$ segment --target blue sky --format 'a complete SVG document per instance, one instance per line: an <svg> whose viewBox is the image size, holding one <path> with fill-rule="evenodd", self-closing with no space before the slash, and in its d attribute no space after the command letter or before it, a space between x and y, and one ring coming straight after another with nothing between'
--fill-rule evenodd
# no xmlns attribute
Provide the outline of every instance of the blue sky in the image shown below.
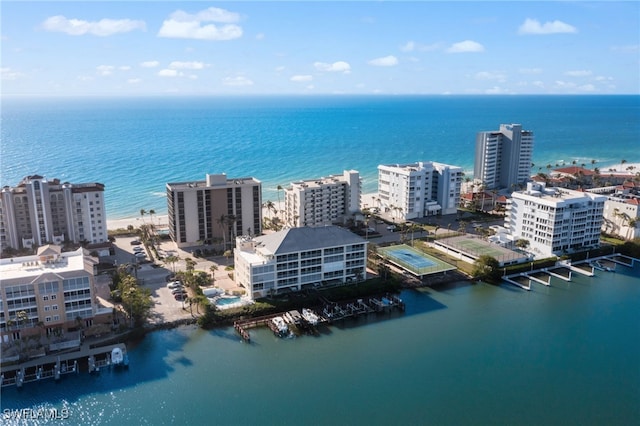
<svg viewBox="0 0 640 426"><path fill-rule="evenodd" d="M54 2L2 1L1 56L2 95L138 95L353 94L640 94L640 3L634 1L618 2L375 2L204 2L141 1L117 2Z"/></svg>

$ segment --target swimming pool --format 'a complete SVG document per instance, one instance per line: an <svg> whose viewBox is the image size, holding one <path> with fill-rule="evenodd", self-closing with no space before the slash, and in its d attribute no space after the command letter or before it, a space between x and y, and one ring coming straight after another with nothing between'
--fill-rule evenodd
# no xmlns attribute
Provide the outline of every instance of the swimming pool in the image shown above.
<svg viewBox="0 0 640 426"><path fill-rule="evenodd" d="M225 306L240 302L241 298L240 296L224 296L226 297L221 297L216 300L216 303L215 301L216 306Z"/></svg>

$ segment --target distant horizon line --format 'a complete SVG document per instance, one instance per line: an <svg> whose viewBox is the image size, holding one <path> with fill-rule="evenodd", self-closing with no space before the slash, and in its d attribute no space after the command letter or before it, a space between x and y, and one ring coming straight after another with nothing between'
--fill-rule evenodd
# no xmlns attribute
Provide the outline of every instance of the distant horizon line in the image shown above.
<svg viewBox="0 0 640 426"><path fill-rule="evenodd" d="M164 93L147 93L134 95L130 94L0 94L0 100L7 98L110 98L114 99L121 98L148 98L155 97L190 98L237 98L260 97L297 97L301 98L340 97L454 97L531 97L615 97L640 96L640 93L620 93L614 94L592 93L576 93L538 94L532 93L510 94L438 94L434 93L430 94L412 94L408 93L404 94L380 93L324 93L308 94L284 93L280 94L272 93L230 94Z"/></svg>

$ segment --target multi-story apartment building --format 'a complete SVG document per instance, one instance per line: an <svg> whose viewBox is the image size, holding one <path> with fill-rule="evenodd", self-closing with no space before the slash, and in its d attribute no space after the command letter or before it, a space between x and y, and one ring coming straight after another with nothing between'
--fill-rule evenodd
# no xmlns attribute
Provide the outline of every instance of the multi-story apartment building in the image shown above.
<svg viewBox="0 0 640 426"><path fill-rule="evenodd" d="M60 246L46 245L38 248L37 255L0 259L0 274L3 278L0 282L0 332L2 343L6 343L43 332L49 335L56 330L66 331L70 328L89 327L93 325L95 319L99 322L108 322L112 309L100 309L96 302L94 285L95 267L98 261L81 248L72 252L61 252Z"/></svg>
<svg viewBox="0 0 640 426"><path fill-rule="evenodd" d="M234 278L237 284L245 287L252 298L258 298L273 294L298 290L309 287L320 287L340 283L356 282L366 277L367 241L344 228L336 226L308 227L290 228L270 234L253 238L246 237L237 239L234 255L235 259Z"/></svg>
<svg viewBox="0 0 640 426"><path fill-rule="evenodd" d="M629 193L618 193L608 198L604 205L604 217L602 227L602 232L613 234L628 240L632 240L640 236L640 196Z"/></svg>
<svg viewBox="0 0 640 426"><path fill-rule="evenodd" d="M462 168L434 162L418 162L409 164L379 165L378 192L378 207L389 213L392 217L406 220L441 214L444 215L456 213L460 200L460 191L463 174Z"/></svg>
<svg viewBox="0 0 640 426"><path fill-rule="evenodd" d="M292 182L290 187L285 189L284 223L289 227L312 226L324 226L342 222L346 217L360 211L361 183L359 173L354 170L349 170L340 175L332 175L317 179Z"/></svg>
<svg viewBox="0 0 640 426"><path fill-rule="evenodd" d="M474 178L483 182L487 189L511 188L526 183L530 176L534 141L533 131L523 130L521 124L501 124L499 131L486 131L477 133L474 169Z"/></svg>
<svg viewBox="0 0 640 426"><path fill-rule="evenodd" d="M560 188L548 188L542 183L535 183L529 182L525 191L514 192L507 204L507 213L505 217L505 226L509 231L512 240L524 239L529 241L529 251L537 257L545 257L599 246L600 240L600 233L603 221L603 211L606 197L592 193L582 192Z"/></svg>
<svg viewBox="0 0 640 426"><path fill-rule="evenodd" d="M168 210L169 229L171 238L180 247L206 242L222 241L226 247L232 245L236 236L243 235L260 235L262 216L261 209L261 182L252 177L228 179L225 174L207 174L205 180L199 181L172 183L166 183Z"/></svg>
<svg viewBox="0 0 640 426"><path fill-rule="evenodd" d="M100 183L73 184L68 182L60 183L59 179L47 180L41 176L35 175L26 177L15 187L4 186L0 193L0 251L10 247L14 249L29 248L50 243L61 244L65 242L96 244L108 242L106 211L104 201L104 185Z"/></svg>

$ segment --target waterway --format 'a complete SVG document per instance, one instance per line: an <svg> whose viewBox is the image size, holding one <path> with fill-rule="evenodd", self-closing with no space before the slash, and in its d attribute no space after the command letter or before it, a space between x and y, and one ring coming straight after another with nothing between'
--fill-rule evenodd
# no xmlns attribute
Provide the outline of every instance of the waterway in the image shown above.
<svg viewBox="0 0 640 426"><path fill-rule="evenodd" d="M64 425L183 424L249 425L266 424L367 425L412 424L456 425L500 424L511 425L635 425L640 415L640 264L633 270L618 266L616 273L598 272L594 279L574 274L572 283L553 278L550 287L534 284L530 293L506 284L501 286L461 283L438 288L404 291L402 297L408 303L406 312L361 319L322 329L320 336L278 340L268 329L251 330L252 344L243 343L232 328L203 331L191 326L152 333L130 350L130 369L122 371L105 370L95 377L84 373L66 376L58 383L46 381L1 390L3 416L10 410L45 407L69 410ZM43 419L23 421L4 418L3 425L45 423Z"/></svg>

